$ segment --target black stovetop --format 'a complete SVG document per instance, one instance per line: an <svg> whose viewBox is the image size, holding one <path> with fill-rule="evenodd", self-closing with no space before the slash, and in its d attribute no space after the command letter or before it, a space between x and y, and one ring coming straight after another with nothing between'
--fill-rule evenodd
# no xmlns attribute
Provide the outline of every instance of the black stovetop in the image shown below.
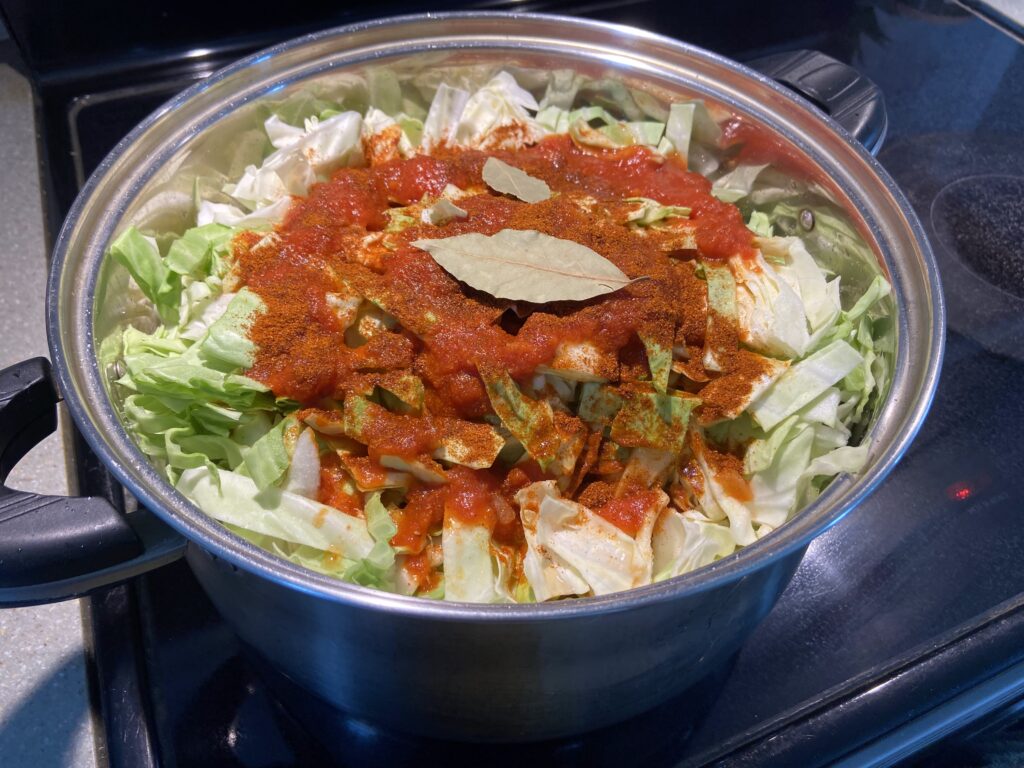
<svg viewBox="0 0 1024 768"><path fill-rule="evenodd" d="M784 11L760 1L704 5L688 14L676 3L533 3L528 9L573 12L649 27L742 60L793 48L816 48L856 66L886 93L891 133L879 157L915 205L938 255L950 314L946 358L936 401L917 441L889 480L869 499L814 543L783 598L719 680L632 722L575 740L499 750L421 741L379 731L372 724L311 711L281 680L254 666L209 603L181 562L90 598L94 691L105 728L104 754L114 768L144 766L447 765L648 765L890 765L904 759L920 765L986 764L963 740L1015 717L1024 694L1024 456L1019 441L1024 409L1018 390L1024 368L1024 151L1024 46L941 0L875 3L790 3ZM36 78L51 227L59 223L83 178L124 133L168 96L241 53L291 32L247 29L245 39L207 40L193 57L138 56L123 67L51 67ZM77 462L84 491L113 490L94 457L82 451ZM344 8L320 19L343 22L366 16ZM305 13L295 31L317 24Z"/></svg>

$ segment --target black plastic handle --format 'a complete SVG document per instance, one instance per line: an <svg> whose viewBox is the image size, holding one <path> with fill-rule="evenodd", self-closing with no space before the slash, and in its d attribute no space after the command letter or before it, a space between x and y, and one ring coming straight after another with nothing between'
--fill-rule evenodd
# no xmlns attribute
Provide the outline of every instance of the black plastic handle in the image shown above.
<svg viewBox="0 0 1024 768"><path fill-rule="evenodd" d="M47 360L37 357L0 371L0 606L22 605L69 599L135 575L182 556L186 542L144 508L127 516L103 497L55 497L9 489L5 484L10 471L35 445L56 429L58 399Z"/></svg>
<svg viewBox="0 0 1024 768"><path fill-rule="evenodd" d="M889 125L882 92L875 84L852 67L820 52L809 50L798 50L789 52L769 55L746 63L750 66L793 90L811 102L841 125L873 155L879 153Z"/></svg>

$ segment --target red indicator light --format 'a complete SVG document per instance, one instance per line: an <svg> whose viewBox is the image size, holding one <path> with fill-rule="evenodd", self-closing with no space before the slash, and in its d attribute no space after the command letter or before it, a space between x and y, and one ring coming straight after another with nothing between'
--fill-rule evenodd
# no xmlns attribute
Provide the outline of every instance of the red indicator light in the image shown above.
<svg viewBox="0 0 1024 768"><path fill-rule="evenodd" d="M963 502L970 498L974 492L973 486L969 483L964 481L960 481L952 484L946 488L946 493L947 497L954 501Z"/></svg>

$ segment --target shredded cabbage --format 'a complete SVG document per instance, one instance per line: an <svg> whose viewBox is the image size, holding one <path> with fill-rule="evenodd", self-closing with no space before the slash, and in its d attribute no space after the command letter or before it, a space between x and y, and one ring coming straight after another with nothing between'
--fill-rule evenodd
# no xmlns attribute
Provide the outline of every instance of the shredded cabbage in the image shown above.
<svg viewBox="0 0 1024 768"><path fill-rule="evenodd" d="M194 183L192 227L178 234L128 226L110 244L108 254L126 270L128 288L148 301L153 313L99 342L123 419L139 446L177 488L214 519L260 547L307 568L364 586L450 601L508 603L608 594L671 578L708 565L776 530L819 494L830 477L862 470L871 449L863 433L889 382L893 353L891 290L870 248L818 188L787 180L772 165L741 163L724 143L718 108L695 99L666 105L652 94L568 70L527 74L472 67L412 79L386 67L369 67L364 76L338 76L329 87L309 89L264 106L257 126L240 137L234 172ZM409 159L443 150L513 151L555 134L567 136L582 153L647 153L647 163L679 163L712 179L710 194L739 208L757 253L724 261L692 258L701 211L643 195L615 201L576 200L592 216L611 216L633 236L652 240L673 232L672 262L707 295L704 335L643 318L635 335L637 362L626 362L591 339L561 341L550 360L525 379L481 363L478 379L491 410L481 421L434 415L435 444L421 456L368 451L374 419L419 418L429 403L437 372L366 365L366 386L304 409L247 375L259 353L248 331L268 307L237 273L233 252L236 235L250 231L272 244L299 198L344 168ZM379 334L422 336L438 319L430 307L411 321L388 289L340 273L323 306L348 346L370 348ZM408 228L426 225L440 234L473 223L471 198L488 190L447 186L416 201L391 202L382 230L365 232L367 272ZM450 470L485 473L492 468L517 479L513 492L484 484L476 491L488 514L466 520L446 495L441 517L413 543L399 531L416 493L444 492ZM715 399L729 384L739 362L758 372L725 405ZM530 320L532 308L502 302L489 322ZM603 506L629 500L633 527L616 524ZM519 545L494 537L495 525L522 524ZM809 214L816 224L809 233L798 225Z"/></svg>

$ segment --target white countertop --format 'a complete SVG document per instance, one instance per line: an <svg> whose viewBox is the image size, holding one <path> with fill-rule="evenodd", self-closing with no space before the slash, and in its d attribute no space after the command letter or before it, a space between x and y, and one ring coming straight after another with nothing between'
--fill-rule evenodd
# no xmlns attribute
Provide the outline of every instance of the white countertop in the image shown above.
<svg viewBox="0 0 1024 768"><path fill-rule="evenodd" d="M79 600L54 605L0 610L0 761L4 768L43 768L49 766L96 767ZM32 97L28 81L6 65L0 65L0 169L0 258L5 278L0 288L0 369L33 356L48 356L43 314L47 266ZM14 488L58 495L68 491L63 443L58 432L32 451L12 473L7 483Z"/></svg>

